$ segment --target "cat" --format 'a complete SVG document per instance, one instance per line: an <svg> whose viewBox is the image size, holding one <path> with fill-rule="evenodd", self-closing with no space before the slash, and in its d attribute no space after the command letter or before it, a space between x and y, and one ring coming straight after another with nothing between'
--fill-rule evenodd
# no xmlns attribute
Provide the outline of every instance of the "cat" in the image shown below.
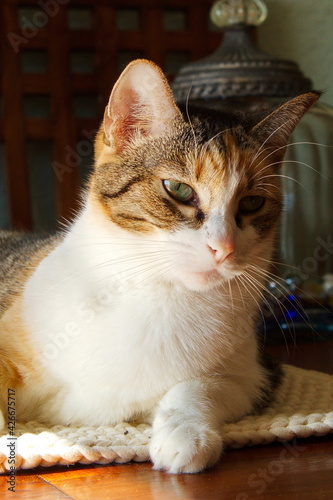
<svg viewBox="0 0 333 500"><path fill-rule="evenodd" d="M267 271L270 266L282 203L279 171L289 136L303 115L318 100L319 92L310 92L291 99L264 117L247 117L240 114L177 107L166 78L154 62L138 59L127 66L113 88L95 144L95 166L85 193L81 211L67 229L51 237L4 231L0 233L1 284L0 289L0 391L3 420L7 417L7 390L15 390L17 420L37 420L51 424L100 426L139 419L153 424L149 452L155 469L176 473L196 473L216 463L223 449L222 423L236 420L268 403L279 380L279 372L263 360L255 331Z"/></svg>

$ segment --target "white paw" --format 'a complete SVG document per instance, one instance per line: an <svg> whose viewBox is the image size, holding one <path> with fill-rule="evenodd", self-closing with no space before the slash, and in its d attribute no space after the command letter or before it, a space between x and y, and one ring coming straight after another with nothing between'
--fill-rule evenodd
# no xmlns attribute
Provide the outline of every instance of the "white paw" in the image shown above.
<svg viewBox="0 0 333 500"><path fill-rule="evenodd" d="M163 425L154 424L152 440L149 449L151 459L153 462L155 470L164 470L172 474L183 473L195 473L215 464L221 454L222 448L222 438L216 431L203 424L192 423L184 419L180 422L178 419L171 416Z"/></svg>

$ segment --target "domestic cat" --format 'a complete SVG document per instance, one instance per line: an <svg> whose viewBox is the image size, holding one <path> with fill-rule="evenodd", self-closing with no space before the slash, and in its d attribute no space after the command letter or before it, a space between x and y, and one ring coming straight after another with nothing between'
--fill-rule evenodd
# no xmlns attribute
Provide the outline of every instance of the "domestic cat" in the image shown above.
<svg viewBox="0 0 333 500"><path fill-rule="evenodd" d="M65 231L49 238L15 232L0 232L1 283L0 288L0 390L3 419L7 417L7 390L15 390L17 420L38 420L52 424L107 425L139 419L152 423L153 432L149 450L155 468L173 473L194 473L214 464L223 450L222 423L236 420L268 402L278 381L278 375L262 358L255 331L267 271L270 265L282 202L279 170L289 136L303 115L318 98L318 92L309 92L286 102L266 117L258 118L178 107L165 77L159 68L150 61L136 60L125 69L113 89L95 145L95 163L80 213Z"/></svg>

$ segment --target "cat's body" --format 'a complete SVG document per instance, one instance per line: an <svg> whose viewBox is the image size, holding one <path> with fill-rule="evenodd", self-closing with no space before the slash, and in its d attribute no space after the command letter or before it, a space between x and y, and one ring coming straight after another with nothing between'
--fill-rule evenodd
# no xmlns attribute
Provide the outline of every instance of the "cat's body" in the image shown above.
<svg viewBox="0 0 333 500"><path fill-rule="evenodd" d="M220 454L222 442L219 430L223 421L236 420L267 400L275 382L261 360L255 332L261 295L273 250L278 219L282 204L277 172L287 138L297 121L318 96L311 93L293 105L287 104L282 113L256 125L244 125L241 118L230 117L229 127L214 114L203 119L198 112L189 119L176 108L164 78L153 64L139 61L128 68L115 86L96 144L96 165L82 211L65 234L29 247L27 260L22 260L21 251L7 252L0 295L3 305L0 319L1 401L5 412L7 388L15 389L18 419L36 419L56 424L105 425L138 418L153 421L153 436L149 451L156 467L174 472L195 472L215 462ZM274 138L274 130L286 120L295 107L294 122ZM0 237L0 241L17 248L19 235ZM16 264L7 265L13 254L18 256Z"/></svg>

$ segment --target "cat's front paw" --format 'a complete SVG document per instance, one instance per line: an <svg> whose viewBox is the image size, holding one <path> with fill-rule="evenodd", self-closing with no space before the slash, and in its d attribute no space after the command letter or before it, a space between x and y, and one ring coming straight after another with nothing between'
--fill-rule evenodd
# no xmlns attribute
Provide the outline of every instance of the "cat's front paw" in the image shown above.
<svg viewBox="0 0 333 500"><path fill-rule="evenodd" d="M154 426L152 439L149 450L151 459L153 462L155 470L164 470L170 473L176 474L181 473L196 473L215 464L221 454L222 448L222 438L215 430L211 429L205 425L191 422L185 420L181 422L171 418L161 426Z"/></svg>

